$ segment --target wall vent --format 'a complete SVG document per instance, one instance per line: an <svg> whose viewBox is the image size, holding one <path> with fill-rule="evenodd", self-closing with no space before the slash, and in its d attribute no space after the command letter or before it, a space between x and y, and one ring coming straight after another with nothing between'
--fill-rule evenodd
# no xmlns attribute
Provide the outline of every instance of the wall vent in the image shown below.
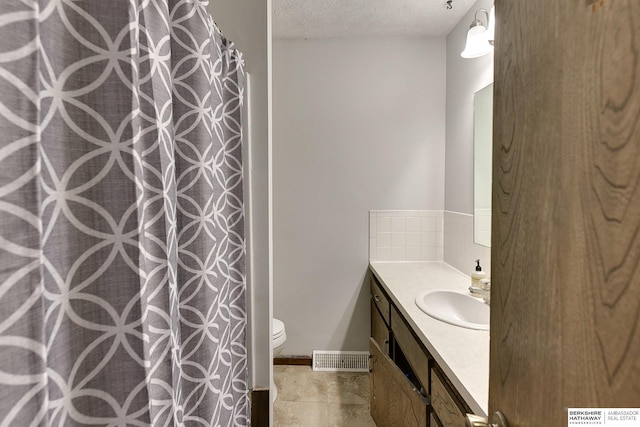
<svg viewBox="0 0 640 427"><path fill-rule="evenodd" d="M338 371L361 372L369 372L369 352L365 351L323 351L313 350L313 371Z"/></svg>

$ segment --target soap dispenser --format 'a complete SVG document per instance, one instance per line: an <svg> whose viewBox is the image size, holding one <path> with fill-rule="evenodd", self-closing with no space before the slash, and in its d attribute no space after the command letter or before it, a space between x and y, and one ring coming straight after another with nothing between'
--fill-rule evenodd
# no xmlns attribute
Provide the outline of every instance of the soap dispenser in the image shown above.
<svg viewBox="0 0 640 427"><path fill-rule="evenodd" d="M476 260L476 264L475 271L472 273L471 278L471 284L476 287L481 288L481 284L480 281L486 277L486 273L483 271L481 266L480 265L480 260L478 259Z"/></svg>

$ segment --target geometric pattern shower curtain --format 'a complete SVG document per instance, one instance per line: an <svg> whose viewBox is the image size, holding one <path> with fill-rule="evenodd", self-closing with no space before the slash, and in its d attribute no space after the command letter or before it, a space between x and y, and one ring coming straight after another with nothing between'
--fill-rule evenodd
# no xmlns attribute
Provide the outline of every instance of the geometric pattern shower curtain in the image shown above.
<svg viewBox="0 0 640 427"><path fill-rule="evenodd" d="M212 426L249 425L247 375L241 113L244 80L242 56L218 31L204 2L169 0L0 0L0 426Z"/></svg>

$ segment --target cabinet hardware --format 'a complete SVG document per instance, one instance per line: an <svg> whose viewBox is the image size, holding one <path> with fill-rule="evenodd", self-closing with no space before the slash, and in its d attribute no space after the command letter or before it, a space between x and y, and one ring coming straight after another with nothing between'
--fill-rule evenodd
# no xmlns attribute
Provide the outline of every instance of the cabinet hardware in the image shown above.
<svg viewBox="0 0 640 427"><path fill-rule="evenodd" d="M505 417L500 411L496 411L493 415L491 424L490 425L487 418L472 414L467 414L466 416L465 423L466 427L509 427Z"/></svg>

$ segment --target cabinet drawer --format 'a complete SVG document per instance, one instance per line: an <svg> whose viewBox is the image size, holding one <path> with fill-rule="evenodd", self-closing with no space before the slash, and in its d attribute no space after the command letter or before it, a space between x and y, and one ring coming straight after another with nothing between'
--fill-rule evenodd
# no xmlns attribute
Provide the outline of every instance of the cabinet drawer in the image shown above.
<svg viewBox="0 0 640 427"><path fill-rule="evenodd" d="M371 368L371 391L370 409L372 417L378 427L394 427L398 426L409 427L427 427L429 409L428 400L420 394L389 357L383 353L375 341L370 338Z"/></svg>
<svg viewBox="0 0 640 427"><path fill-rule="evenodd" d="M421 345L416 339L408 326L398 312L395 307L392 307L391 314L391 327L395 341L397 342L415 374L418 380L425 390L428 390L429 380L430 357L423 349Z"/></svg>
<svg viewBox="0 0 640 427"><path fill-rule="evenodd" d="M388 327L378 309L374 301L372 299L371 304L371 336L376 342L386 355L389 355L389 331Z"/></svg>
<svg viewBox="0 0 640 427"><path fill-rule="evenodd" d="M372 298L374 302L380 311L382 317L387 325L389 325L390 319L390 304L388 299L385 294L382 290L380 286L372 275L370 283L371 293Z"/></svg>
<svg viewBox="0 0 640 427"><path fill-rule="evenodd" d="M445 385L445 381L440 378L437 370L431 370L431 404L438 417L444 425L454 427L465 427L465 411L455 397L450 393Z"/></svg>

